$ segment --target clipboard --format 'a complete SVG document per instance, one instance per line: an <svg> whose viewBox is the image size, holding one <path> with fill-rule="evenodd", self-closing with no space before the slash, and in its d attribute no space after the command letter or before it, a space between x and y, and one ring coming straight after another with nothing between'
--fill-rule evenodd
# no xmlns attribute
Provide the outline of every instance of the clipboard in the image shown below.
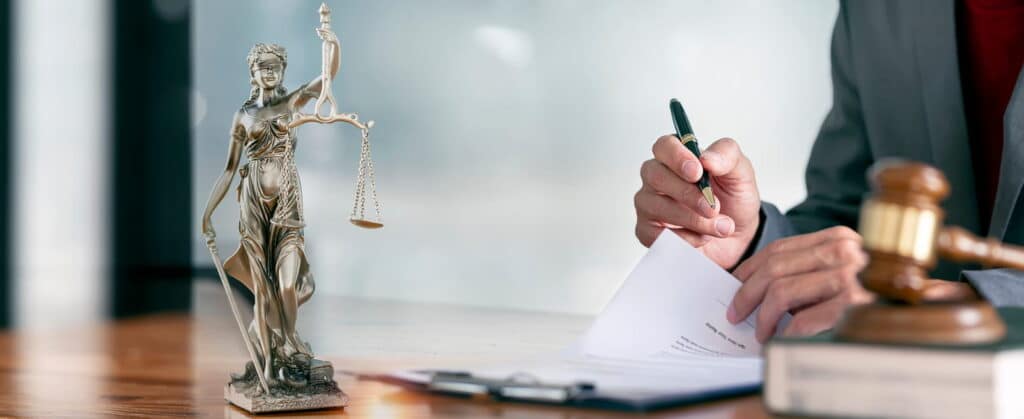
<svg viewBox="0 0 1024 419"><path fill-rule="evenodd" d="M372 378L414 390L469 398L642 412L760 392L763 381L763 361L753 325L748 322L732 324L726 320L726 305L741 285L739 281L672 232L666 229L653 244L585 334L559 353L539 355L506 363L455 370L442 369L402 371Z"/></svg>
<svg viewBox="0 0 1024 419"><path fill-rule="evenodd" d="M597 382L581 381L566 383L546 383L523 371L500 379L474 376L472 372L443 370L417 370L405 373L376 375L360 375L360 378L396 385L409 390L463 398L491 400L501 402L513 402L638 412L644 412L705 402L757 393L761 390L761 383L712 388L695 391L667 391L655 394L628 394L603 391Z"/></svg>

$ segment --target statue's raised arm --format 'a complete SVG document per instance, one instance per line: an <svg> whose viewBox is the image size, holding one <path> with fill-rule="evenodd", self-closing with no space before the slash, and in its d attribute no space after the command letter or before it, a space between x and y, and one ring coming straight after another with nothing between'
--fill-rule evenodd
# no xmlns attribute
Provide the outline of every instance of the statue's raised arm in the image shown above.
<svg viewBox="0 0 1024 419"><path fill-rule="evenodd" d="M330 28L329 17L330 10L323 4L320 9L321 17L321 26L315 29L322 42L322 64L321 73L309 82L303 85L291 94L291 107L297 111L305 106L311 98L325 97L325 94L330 95L330 82L335 78L340 65L340 44L336 35ZM328 80L326 84L322 82L324 78Z"/></svg>
<svg viewBox="0 0 1024 419"><path fill-rule="evenodd" d="M322 61L321 74L293 96L293 107L295 114L290 124L291 129L310 122L315 122L323 124L338 122L344 122L352 125L364 131L368 131L374 125L372 120L364 124L359 121L357 114L338 113L337 106L331 87L332 81L340 66L340 44L336 36L330 28L330 9L323 3L319 10L321 26L315 30L323 42L321 54ZM309 93L316 91L319 87L319 92L312 114L302 114L300 110L310 98ZM330 104L329 112L324 115L323 104Z"/></svg>

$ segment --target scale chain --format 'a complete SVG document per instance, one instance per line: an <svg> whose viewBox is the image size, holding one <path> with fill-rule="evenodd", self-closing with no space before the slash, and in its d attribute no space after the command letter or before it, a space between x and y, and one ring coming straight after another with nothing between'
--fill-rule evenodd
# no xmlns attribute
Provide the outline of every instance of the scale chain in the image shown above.
<svg viewBox="0 0 1024 419"><path fill-rule="evenodd" d="M376 216L378 221L382 220L382 213L381 204L377 196L375 184L375 177L373 160L371 159L370 144L367 137L367 150L368 174L370 182L371 197L372 197L375 207Z"/></svg>
<svg viewBox="0 0 1024 419"><path fill-rule="evenodd" d="M363 130L362 134L358 173L354 193L354 199L352 212L350 216L353 220L365 220L365 202L367 197L366 188L367 178L369 178L370 186L370 195L374 202L377 222L382 219L382 215L381 206L376 194L374 168L370 150L369 134L368 130Z"/></svg>

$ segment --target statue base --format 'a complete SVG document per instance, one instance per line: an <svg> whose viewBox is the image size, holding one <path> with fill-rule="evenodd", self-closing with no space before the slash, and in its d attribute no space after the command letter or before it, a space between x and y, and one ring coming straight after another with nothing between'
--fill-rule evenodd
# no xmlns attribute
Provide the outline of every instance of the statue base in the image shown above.
<svg viewBox="0 0 1024 419"><path fill-rule="evenodd" d="M225 386L224 395L225 400L251 413L262 413L337 408L342 408L348 404L348 396L338 388L337 384L333 379L333 367L330 362L311 358L301 354L295 354L287 362L275 363L273 370L279 373L269 382L270 394L264 393L252 362L247 363L245 372L242 376L232 375L232 380Z"/></svg>

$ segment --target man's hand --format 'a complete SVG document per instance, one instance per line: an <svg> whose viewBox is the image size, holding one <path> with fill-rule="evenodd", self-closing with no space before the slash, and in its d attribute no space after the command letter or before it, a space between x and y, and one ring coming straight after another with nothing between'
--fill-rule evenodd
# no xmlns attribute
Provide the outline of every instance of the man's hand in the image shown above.
<svg viewBox="0 0 1024 419"><path fill-rule="evenodd" d="M710 145L698 159L682 145L676 135L666 135L659 138L653 146L654 159L644 162L641 168L642 188L635 194L634 201L637 214L636 236L643 245L650 246L664 228L670 229L720 266L727 269L734 267L748 247L758 228L760 200L752 165L733 139L723 138ZM705 170L708 172L717 205L711 208L695 184Z"/></svg>
<svg viewBox="0 0 1024 419"><path fill-rule="evenodd" d="M743 284L731 303L727 313L728 320L734 324L744 320L760 305L760 309L756 322L756 337L762 343L774 334L778 322L787 311L794 312L794 317L783 334L790 335L810 335L832 328L848 305L871 302L875 296L863 288L856 275L867 263L867 254L861 249L861 237L848 227L835 227L812 233L785 238L774 242L742 263L733 273Z"/></svg>

